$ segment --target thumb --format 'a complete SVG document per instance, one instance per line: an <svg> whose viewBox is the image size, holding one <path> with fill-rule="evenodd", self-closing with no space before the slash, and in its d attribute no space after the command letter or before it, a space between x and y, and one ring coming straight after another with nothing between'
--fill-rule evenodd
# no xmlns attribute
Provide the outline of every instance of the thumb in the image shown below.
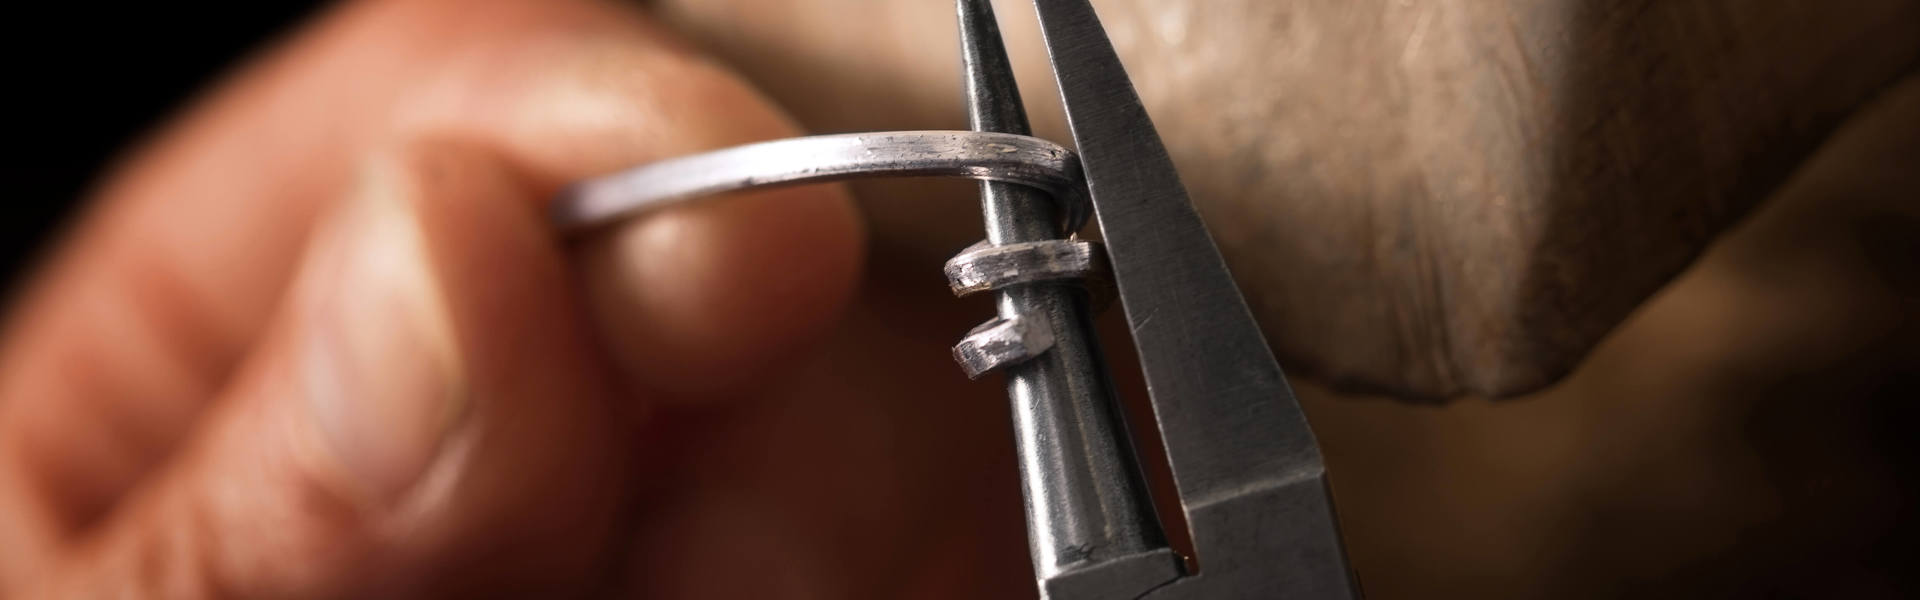
<svg viewBox="0 0 1920 600"><path fill-rule="evenodd" d="M444 593L542 589L589 582L621 495L613 402L614 376L586 335L560 256L526 191L496 159L460 145L424 145L377 162L353 196L319 227L271 333L254 351L194 440L42 584L51 595L157 595L169 597L347 597Z"/></svg>

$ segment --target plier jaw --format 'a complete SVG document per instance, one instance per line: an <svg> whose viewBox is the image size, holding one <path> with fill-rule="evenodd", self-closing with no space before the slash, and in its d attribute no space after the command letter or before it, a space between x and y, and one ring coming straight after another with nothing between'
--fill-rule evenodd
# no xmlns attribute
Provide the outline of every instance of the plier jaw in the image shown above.
<svg viewBox="0 0 1920 600"><path fill-rule="evenodd" d="M1078 153L1032 136L988 0L957 0L972 131L903 131L805 137L757 143L650 163L577 183L561 192L550 215L560 231L578 234L650 211L729 191L868 177L967 177L979 179L988 240L954 257L946 269L955 293L993 292L999 316L968 334L954 353L969 376L1004 369L1012 410L1031 554L1041 596L1056 600L1127 598L1352 598L1358 587L1348 570L1320 451L1304 416L1187 192L1088 0L1036 0L1041 27ZM1171 548L1144 476L1091 326L1088 287L1112 292L1124 309L1177 500L1194 552L1182 557ZM1090 215L1097 217L1105 249L1074 236Z"/></svg>
<svg viewBox="0 0 1920 600"><path fill-rule="evenodd" d="M1112 280L1129 325L1194 555L1184 560L1170 549L1146 491L1134 447L1101 366L1077 372L1073 360L1034 361L1009 368L1031 549L1041 595L1047 598L1356 598L1358 588L1347 564L1319 447L1303 413L1196 210L1089 0L1035 0L1039 20L1112 271ZM976 130L1026 134L1026 122L988 0L957 0L971 122ZM982 184L991 244L1005 231L1045 232L1031 223L1045 212L991 184ZM1083 315L1051 320L1055 338L1092 339ZM1000 299L1002 318L1039 310L1008 290ZM1083 352L1056 344L1052 353Z"/></svg>

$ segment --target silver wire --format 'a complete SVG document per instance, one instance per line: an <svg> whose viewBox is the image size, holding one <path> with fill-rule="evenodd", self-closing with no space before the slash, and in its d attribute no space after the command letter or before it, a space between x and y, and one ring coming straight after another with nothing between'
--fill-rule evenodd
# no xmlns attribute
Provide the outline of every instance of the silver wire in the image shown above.
<svg viewBox="0 0 1920 600"><path fill-rule="evenodd" d="M579 183L564 190L552 205L551 219L564 231L576 232L710 195L760 188L862 178L917 176L953 176L1011 183L1038 188L1059 199L1059 225L1062 235L1081 229L1092 215L1075 153L1049 141L1024 135L965 131L899 131L801 137L745 145L660 161Z"/></svg>

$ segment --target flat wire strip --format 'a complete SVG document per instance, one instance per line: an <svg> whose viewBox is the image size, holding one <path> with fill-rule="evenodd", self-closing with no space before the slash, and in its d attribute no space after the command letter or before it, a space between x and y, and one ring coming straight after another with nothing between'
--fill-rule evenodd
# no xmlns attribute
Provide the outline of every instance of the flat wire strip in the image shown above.
<svg viewBox="0 0 1920 600"><path fill-rule="evenodd" d="M1032 242L1019 242L996 246L983 241L970 246L947 261L945 270L952 292L959 297L1021 284L1065 280L1109 279L1110 275L1104 251L1097 242L1061 239Z"/></svg>
<svg viewBox="0 0 1920 600"><path fill-rule="evenodd" d="M1079 230L1092 215L1076 154L1049 141L1025 135L963 131L900 131L802 137L746 145L651 163L622 172L581 182L564 191L553 205L552 219L564 231L579 231L706 196L758 188L865 178L911 176L953 176L1013 183L1040 188L1060 200L1063 234Z"/></svg>

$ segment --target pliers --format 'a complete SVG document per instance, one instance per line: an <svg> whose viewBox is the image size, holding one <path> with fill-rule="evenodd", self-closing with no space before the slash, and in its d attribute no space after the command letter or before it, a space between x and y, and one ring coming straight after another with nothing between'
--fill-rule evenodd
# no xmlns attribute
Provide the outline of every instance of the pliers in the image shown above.
<svg viewBox="0 0 1920 600"><path fill-rule="evenodd" d="M565 230L588 228L648 209L729 190L871 176L961 176L979 179L988 238L950 260L945 271L956 294L995 293L998 316L968 333L954 353L969 376L1004 370L1011 401L1031 557L1041 597L1056 600L1127 598L1355 598L1360 591L1346 559L1320 450L1304 416L1088 0L1034 0L1077 153L1029 135L1027 120L989 0L956 0L972 132L887 132L778 140L655 163L574 185L555 204L554 220ZM1178 504L1193 550L1185 556L1171 548L1148 487L1091 326L1090 299L1115 296L1125 312ZM1097 218L1101 243L1077 239L1090 214Z"/></svg>

